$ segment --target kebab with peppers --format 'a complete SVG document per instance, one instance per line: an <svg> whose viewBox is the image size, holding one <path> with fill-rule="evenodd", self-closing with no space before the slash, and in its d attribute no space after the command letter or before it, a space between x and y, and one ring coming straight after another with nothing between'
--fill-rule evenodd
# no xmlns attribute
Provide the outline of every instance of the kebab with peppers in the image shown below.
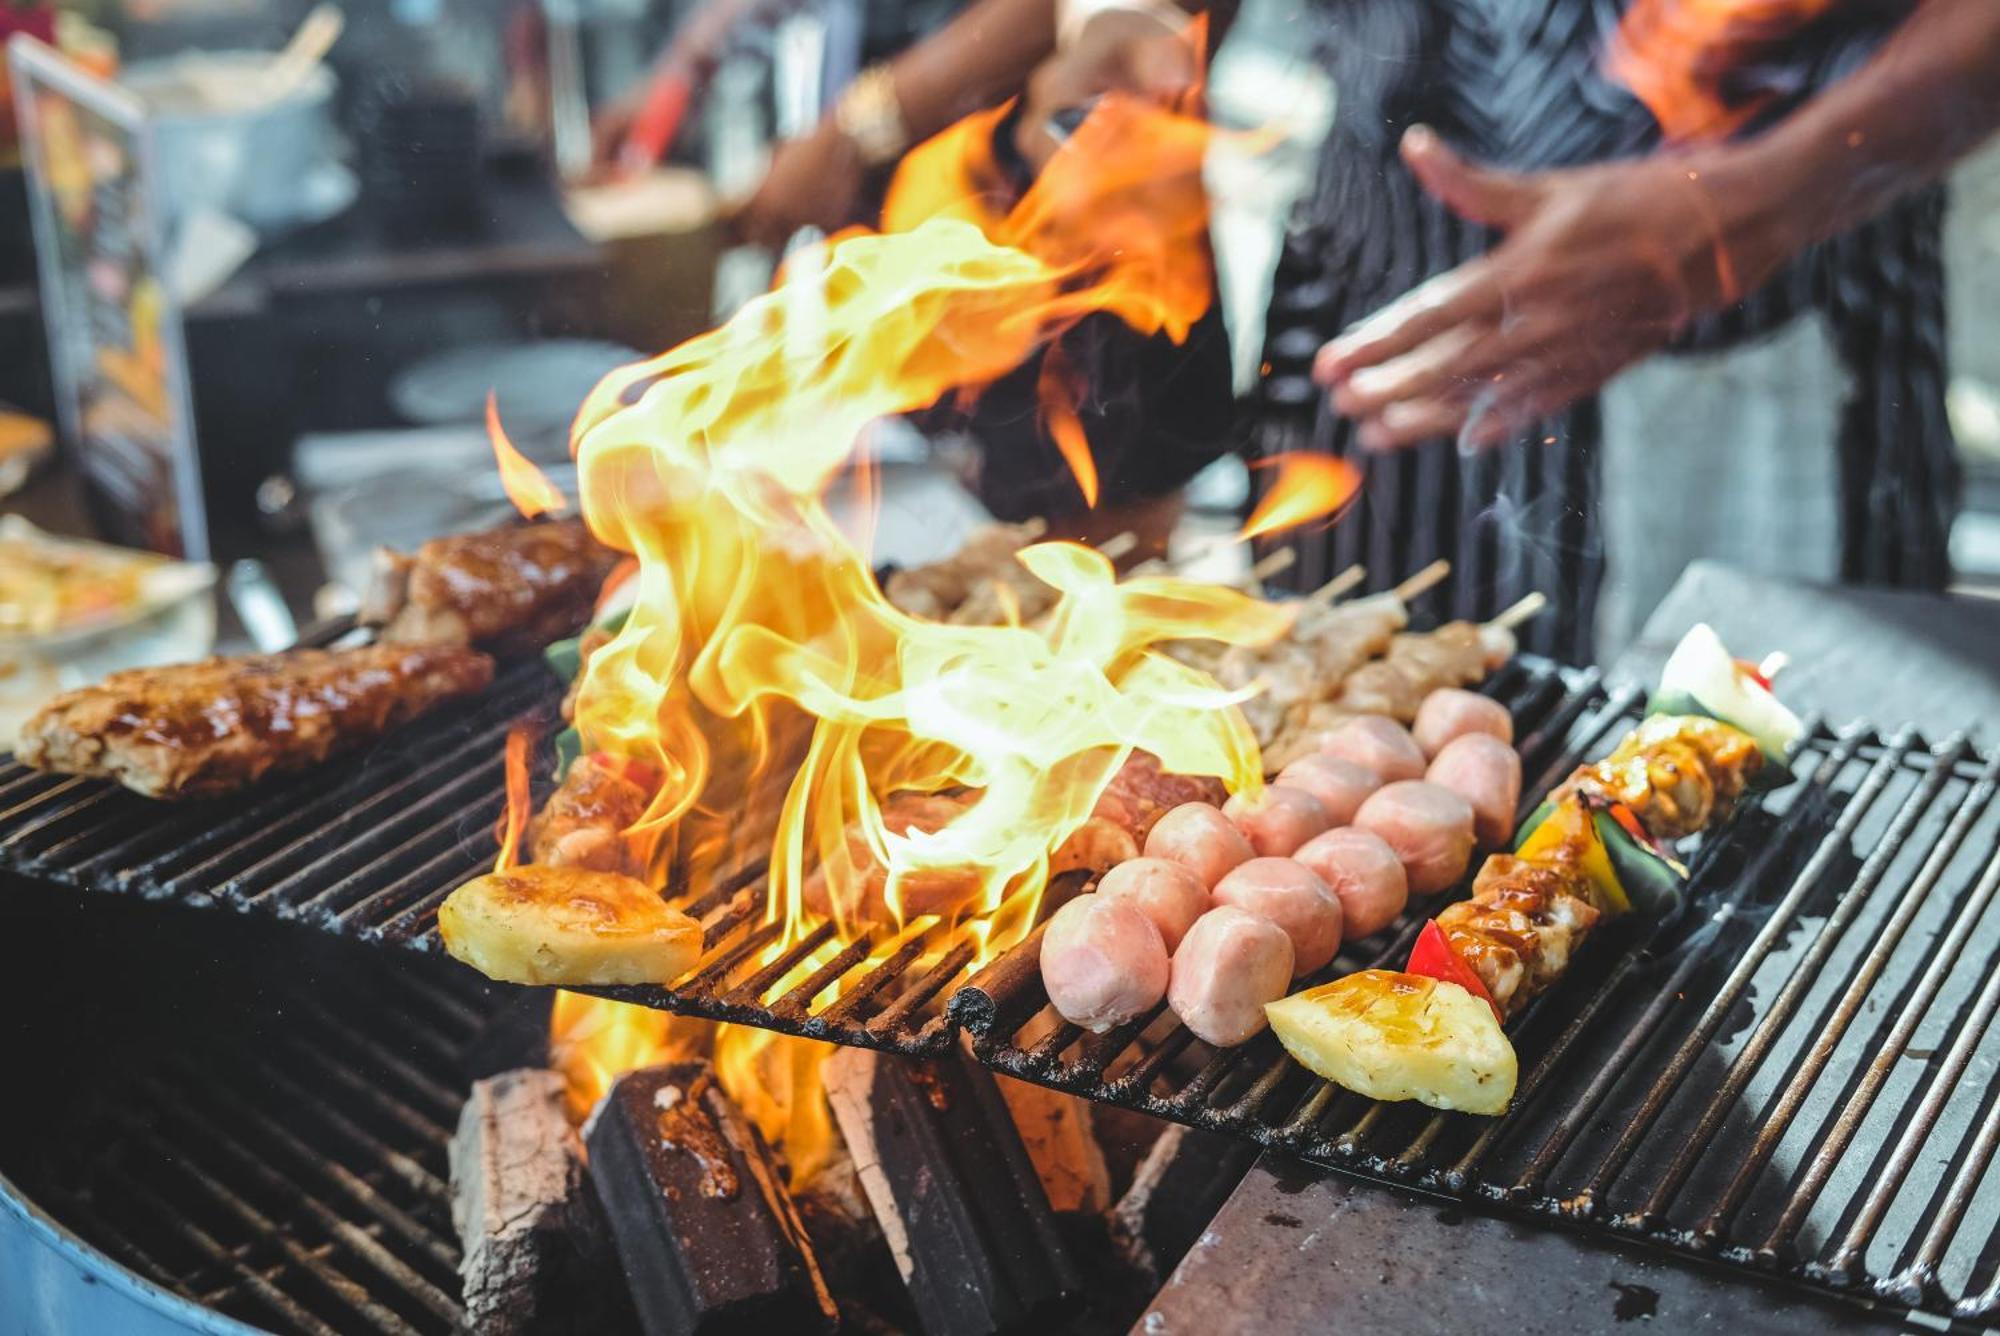
<svg viewBox="0 0 2000 1336"><path fill-rule="evenodd" d="M1603 760L1581 767L1524 823L1512 853L1491 855L1476 877L1470 899L1448 907L1421 929L1404 970L1362 971L1269 1004L1270 1024L1288 1051L1311 1071L1372 1099L1417 1101L1436 1108L1492 1115L1506 1111L1514 1091L1518 1064L1503 1025L1563 975L1593 932L1611 918L1632 915L1654 922L1670 916L1683 902L1686 873L1669 852L1675 843L1718 826L1751 787L1767 787L1789 778L1785 760L1803 728L1756 669L1731 659L1711 629L1698 625L1670 658L1648 716Z"/></svg>

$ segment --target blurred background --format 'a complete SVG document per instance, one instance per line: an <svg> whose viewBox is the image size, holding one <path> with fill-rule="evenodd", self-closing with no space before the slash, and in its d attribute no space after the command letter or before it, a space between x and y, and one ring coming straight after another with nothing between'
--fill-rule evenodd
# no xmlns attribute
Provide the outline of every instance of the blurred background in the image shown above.
<svg viewBox="0 0 2000 1336"><path fill-rule="evenodd" d="M196 617L167 636L177 651L284 641L298 622L351 609L378 543L402 547L505 514L483 422L490 390L513 442L563 482L569 415L606 369L698 334L768 285L777 253L735 243L726 217L763 179L775 143L813 130L860 71L934 32L960 8L948 0L350 0L334 8L290 0L103 0L57 5L0 0L0 30L41 39L70 66L114 85L138 128L47 102L50 126L82 125L83 156L119 143L147 163L145 187L128 201L147 240L142 257L106 263L108 194L66 221L60 170L25 162L11 94L0 127L0 479L10 517L0 600L43 600L48 569L96 572L86 603L139 595L92 563L107 552L40 545L45 535L105 539L197 559L190 576L132 610L153 617L215 578L221 617ZM1602 470L1607 579L1594 617L1597 656L1615 655L1695 553L1809 580L1836 577L1836 404L1845 391L1825 333L1810 316L1734 351L1641 364L1606 392ZM1278 147L1254 156L1224 151L1210 167L1223 309L1237 394L1254 401L1265 365L1265 316L1286 233L1341 95L1314 52L1322 16L1303 0L1247 0L1217 58L1209 91L1216 120L1280 130ZM1947 222L1953 424L1968 470L1967 504L1952 545L1962 588L2000 588L2000 154L1991 148L1957 172ZM891 558L929 555L984 514L962 478L966 441L910 426L873 444L901 473L881 532ZM1691 502L1663 510L1645 483L1664 457L1699 475L1707 457L1783 459L1764 486L1784 490L1784 533L1748 540ZM48 611L20 617L7 662L66 677L101 667ZM1243 465L1230 456L1191 486L1187 542L1230 529L1249 492ZM118 419L62 366L75 357L116 385L125 356L156 384L136 397L152 426ZM191 476L200 499L174 493Z"/></svg>

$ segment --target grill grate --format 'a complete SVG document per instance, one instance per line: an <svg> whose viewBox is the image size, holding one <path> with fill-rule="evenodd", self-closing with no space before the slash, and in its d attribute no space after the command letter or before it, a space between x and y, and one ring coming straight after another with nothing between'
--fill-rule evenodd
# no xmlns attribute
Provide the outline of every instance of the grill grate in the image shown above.
<svg viewBox="0 0 2000 1336"><path fill-rule="evenodd" d="M1029 942L985 971L951 1003L983 1061L1009 1074L1110 1103L1241 1136L1357 1174L1571 1227L1646 1241L1698 1259L1774 1274L1834 1292L1977 1321L2000 1317L2000 1197L1991 1168L2000 1139L2000 915L1993 907L2000 880L2000 756L1982 759L1961 734L1930 747L1912 731L1817 730L1796 761L1801 781L1744 810L1696 849L1692 912L1648 937L1602 940L1512 1026L1523 1067L1518 1096L1506 1117L1490 1120L1364 1101L1299 1068L1268 1033L1238 1050L1211 1051L1163 1014L1099 1035L1085 1035L1047 1009ZM1595 702L1580 720L1539 723L1523 745L1535 783L1522 813L1578 761L1602 752L1639 714L1636 692ZM1408 922L1339 959L1326 976L1402 960L1415 928Z"/></svg>
<svg viewBox="0 0 2000 1336"><path fill-rule="evenodd" d="M371 751L234 799L164 805L103 782L39 774L9 760L0 764L0 869L82 890L110 890L195 908L226 907L300 922L335 935L437 954L436 908L455 887L492 865L496 850L494 828L504 805L503 751L507 729L524 715L551 719L560 692L539 662L510 666L483 698L440 711ZM766 964L761 959L781 929L765 920L764 862L757 859L702 891L670 900L704 924L704 952L693 973L670 989L646 986L584 990L656 1008L908 1055L936 1056L954 1043L954 1026L942 1003L979 954L979 941L968 929L941 924L899 935L880 929L846 943L825 923ZM1589 704L1595 677L1568 677L1543 661L1525 660L1501 670L1487 686L1524 721L1537 720L1557 739Z"/></svg>

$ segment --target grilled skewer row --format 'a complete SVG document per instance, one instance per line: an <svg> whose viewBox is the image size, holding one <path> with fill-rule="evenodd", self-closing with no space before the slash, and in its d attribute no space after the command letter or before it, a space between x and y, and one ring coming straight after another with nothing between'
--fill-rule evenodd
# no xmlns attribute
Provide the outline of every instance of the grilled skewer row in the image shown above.
<svg viewBox="0 0 2000 1336"><path fill-rule="evenodd" d="M1514 853L1490 856L1475 880L1471 899L1448 908L1421 930L1405 972L1366 970L1273 1003L1266 1011L1287 1050L1313 1071L1372 1098L1418 1100L1434 1107L1490 1114L1503 1113L1513 1095L1515 1058L1500 1024L1562 976L1591 932L1608 916L1632 912L1658 916L1679 902L1683 872L1663 851L1665 845L1719 824L1764 771L1783 772L1782 750L1800 729L1759 678L1753 686L1704 667L1709 699L1663 689L1662 697L1707 713L1655 715L1631 731L1608 758L1579 768L1526 823ZM1754 714L1769 726L1765 743L1717 715Z"/></svg>

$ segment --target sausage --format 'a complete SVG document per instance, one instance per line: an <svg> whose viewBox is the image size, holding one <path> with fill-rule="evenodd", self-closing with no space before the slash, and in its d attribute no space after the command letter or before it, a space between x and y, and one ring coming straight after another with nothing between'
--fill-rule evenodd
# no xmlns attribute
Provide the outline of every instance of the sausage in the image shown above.
<svg viewBox="0 0 2000 1336"><path fill-rule="evenodd" d="M1241 1044L1266 1028L1265 1005L1284 996L1293 975L1293 947L1287 934L1270 920L1233 906L1221 905L1208 911L1192 927L1173 956L1167 1001L1177 1016L1197 1037L1222 1048Z"/></svg>
<svg viewBox="0 0 2000 1336"><path fill-rule="evenodd" d="M1043 935L1040 953L1041 975L1051 1003L1066 1020L1097 1033L1140 1016L1159 1003L1166 993L1170 972L1169 953L1153 922L1130 901L1085 894L1065 904L1050 920Z"/></svg>
<svg viewBox="0 0 2000 1336"><path fill-rule="evenodd" d="M1283 929L1293 944L1295 974L1307 974L1327 964L1338 950L1343 930L1342 903L1317 875L1296 860L1286 857L1261 857L1242 864L1224 877L1213 892L1216 905L1231 905L1262 916Z"/></svg>
<svg viewBox="0 0 2000 1336"><path fill-rule="evenodd" d="M1286 857L1303 843L1330 827L1331 821L1324 807L1309 792L1281 785L1270 785L1255 800L1236 794L1224 805L1223 812L1242 832L1258 855L1264 857Z"/></svg>
<svg viewBox="0 0 2000 1336"><path fill-rule="evenodd" d="M1408 877L1395 851L1376 834L1356 828L1341 828L1326 832L1301 847L1293 857L1320 878L1342 904L1344 937L1350 941L1366 938L1390 925L1400 915L1408 900Z"/></svg>
<svg viewBox="0 0 2000 1336"><path fill-rule="evenodd" d="M1468 802L1474 813L1476 836L1480 844L1489 848L1505 847L1511 834L1522 788L1522 767L1519 755L1507 742L1480 732L1457 737L1442 748L1428 769L1427 779L1458 794Z"/></svg>
<svg viewBox="0 0 2000 1336"><path fill-rule="evenodd" d="M1324 754L1351 762L1372 771L1386 783L1422 779L1426 764L1426 757L1406 730L1393 720L1378 716L1365 715L1350 720L1328 733L1321 741L1320 750Z"/></svg>
<svg viewBox="0 0 2000 1336"><path fill-rule="evenodd" d="M1160 932L1168 952L1175 950L1192 923L1212 906L1210 892L1197 874L1184 865L1161 858L1141 857L1123 862L1105 874L1094 889L1100 897L1125 900L1146 915Z"/></svg>
<svg viewBox="0 0 2000 1336"><path fill-rule="evenodd" d="M1144 856L1164 859L1185 865L1202 880L1205 888L1211 888L1232 868L1257 855L1246 836L1215 807L1201 803L1188 803L1170 810L1157 822L1145 841Z"/></svg>
<svg viewBox="0 0 2000 1336"><path fill-rule="evenodd" d="M1378 835L1390 846L1404 866L1411 895L1430 894L1450 887L1465 871L1475 844L1474 811L1462 796L1440 785L1423 781L1407 781L1387 784L1363 804L1354 824Z"/></svg>
<svg viewBox="0 0 2000 1336"><path fill-rule="evenodd" d="M1374 772L1356 763L1321 753L1314 753L1294 761L1278 774L1278 785L1300 789L1311 794L1325 810L1332 826L1337 827L1348 825L1364 800L1383 784L1382 778Z"/></svg>
<svg viewBox="0 0 2000 1336"><path fill-rule="evenodd" d="M1412 730L1414 739L1426 756L1435 759L1441 750L1455 738L1473 733L1487 734L1511 746L1514 734L1512 716L1503 705L1487 696L1459 688L1443 688L1429 693L1418 712Z"/></svg>

